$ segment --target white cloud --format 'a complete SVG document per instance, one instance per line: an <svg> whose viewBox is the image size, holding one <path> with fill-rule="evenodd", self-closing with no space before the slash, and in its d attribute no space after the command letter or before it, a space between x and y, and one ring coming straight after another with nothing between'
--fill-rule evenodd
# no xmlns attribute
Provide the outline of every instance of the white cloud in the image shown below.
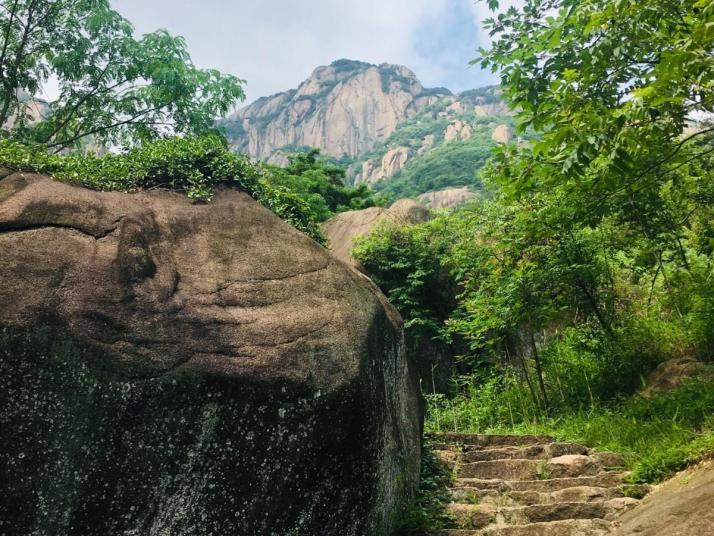
<svg viewBox="0 0 714 536"><path fill-rule="evenodd" d="M308 76L314 67L328 63L340 57L378 63L386 62L405 64L416 69L422 61L414 51L413 34L419 25L439 15L453 2L462 0L359 0L351 1L319 0L204 0L199 2L189 0L112 0L113 7L135 24L139 32L148 32L161 27L186 38L194 61L201 67L212 67L235 74L247 80L249 100L293 87Z"/></svg>
<svg viewBox="0 0 714 536"><path fill-rule="evenodd" d="M499 10L495 13L489 9L487 0L471 0L473 3L472 8L474 20L480 30L483 28L483 22L487 19L494 17L499 13L505 12L511 7L521 8L525 5L525 0L499 0ZM491 40L490 39L487 32L482 30L480 33L481 39L479 45L485 47L489 45Z"/></svg>

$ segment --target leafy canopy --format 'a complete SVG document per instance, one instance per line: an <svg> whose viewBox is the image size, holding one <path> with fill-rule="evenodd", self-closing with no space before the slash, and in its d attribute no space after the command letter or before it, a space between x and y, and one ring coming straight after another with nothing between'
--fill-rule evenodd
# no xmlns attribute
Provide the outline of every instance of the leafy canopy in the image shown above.
<svg viewBox="0 0 714 536"><path fill-rule="evenodd" d="M702 114L714 112L714 2L704 0L527 0L522 10L511 9L485 24L494 40L491 50L482 50L477 63L500 73L504 92L514 109L518 110L519 129L533 128L543 136L535 145L521 152L529 164L504 171L502 187L520 195L532 188L560 187L567 191L578 190L588 194L591 200L581 208L588 213L601 213L612 206L606 202L624 192L636 196L707 152L691 149L697 139L714 130L710 127L681 136L690 122Z"/></svg>
<svg viewBox="0 0 714 536"><path fill-rule="evenodd" d="M109 0L1 0L0 5L0 135L42 144L54 150L77 147L90 142L100 144L129 144L155 139L166 134L195 134L212 128L215 118L226 113L237 101L244 98L241 79L212 70L197 69L191 62L184 40L161 30L136 38L131 24L110 7ZM57 81L59 97L47 105L35 100L50 80Z"/></svg>

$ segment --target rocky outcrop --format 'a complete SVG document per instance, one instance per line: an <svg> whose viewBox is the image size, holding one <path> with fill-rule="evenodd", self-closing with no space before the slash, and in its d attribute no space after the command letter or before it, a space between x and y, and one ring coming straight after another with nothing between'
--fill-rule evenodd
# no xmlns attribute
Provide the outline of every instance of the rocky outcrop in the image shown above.
<svg viewBox="0 0 714 536"><path fill-rule="evenodd" d="M406 147L397 147L388 151L383 158L382 164L382 168L384 171L386 177L390 177L402 169L403 169L410 156L410 150Z"/></svg>
<svg viewBox="0 0 714 536"><path fill-rule="evenodd" d="M505 103L501 102L493 102L489 103L478 104L474 105L473 110L477 117L485 117L506 115L510 115L510 111L508 107Z"/></svg>
<svg viewBox="0 0 714 536"><path fill-rule="evenodd" d="M444 136L444 140L447 144L453 141L465 141L471 138L472 134L472 126L460 120L455 120L448 125Z"/></svg>
<svg viewBox="0 0 714 536"><path fill-rule="evenodd" d="M419 458L418 389L406 364L400 318L369 280L337 261L325 250L240 191L219 190L211 204L193 204L187 197L170 192L100 193L31 175L15 174L0 180L0 373L0 497L1 532L8 534L94 535L125 534L190 536L319 534L357 536L389 533L395 508L418 482Z"/></svg>
<svg viewBox="0 0 714 536"><path fill-rule="evenodd" d="M384 179L392 176L404 168L411 155L411 150L407 147L397 147L387 151L379 164L373 159L368 160L363 163L361 174L356 177L355 182L356 185L365 183L371 185Z"/></svg>
<svg viewBox="0 0 714 536"><path fill-rule="evenodd" d="M714 371L708 370L704 363L693 358L685 357L671 359L662 363L646 378L644 387L640 390L639 394L646 398L650 398L658 394L668 392L680 387L689 381L699 376L706 375L710 380L714 381Z"/></svg>
<svg viewBox="0 0 714 536"><path fill-rule="evenodd" d="M420 223L428 220L430 216L428 210L421 205L411 200L406 199L398 201L388 208L376 207L355 211L342 212L324 223L324 229L329 241L329 248L336 257L347 264L360 268L359 264L352 258L351 254L355 238L367 235L379 225L384 222L391 222L397 224L409 224Z"/></svg>
<svg viewBox="0 0 714 536"><path fill-rule="evenodd" d="M714 462L707 462L681 473L672 479L660 485L643 501L641 506L628 513L619 520L619 526L612 536L692 536L696 535L707 536L714 533Z"/></svg>
<svg viewBox="0 0 714 536"><path fill-rule="evenodd" d="M428 208L433 210L454 208L464 204L476 197L476 194L468 186L462 187L455 187L443 189L438 191L428 192L419 196L417 199L420 203Z"/></svg>
<svg viewBox="0 0 714 536"><path fill-rule="evenodd" d="M384 64L378 66L349 60L339 60L328 66L319 67L297 89L260 99L232 116L227 123L232 144L239 151L259 159L269 159L276 150L288 147L317 147L330 156L356 156L372 148L376 142L387 138L396 128L397 124L438 99L444 92L425 90L412 71L403 66Z"/></svg>
<svg viewBox="0 0 714 536"><path fill-rule="evenodd" d="M513 130L508 124L502 124L497 126L494 130L492 134L492 138L494 142L501 144L506 144L511 142L513 138Z"/></svg>

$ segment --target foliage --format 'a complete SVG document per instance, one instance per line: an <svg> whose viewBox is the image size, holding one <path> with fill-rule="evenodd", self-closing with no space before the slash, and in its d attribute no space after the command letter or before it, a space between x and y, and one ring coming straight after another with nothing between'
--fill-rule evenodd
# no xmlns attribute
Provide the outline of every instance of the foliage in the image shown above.
<svg viewBox="0 0 714 536"><path fill-rule="evenodd" d="M411 197L427 192L443 189L448 187L469 185L476 189L480 189L480 181L477 177L478 170L482 168L491 155L491 150L495 145L490 138L490 130L486 136L478 136L466 142L456 141L442 145L407 163L405 168L388 179L379 182L374 185L376 191L394 198Z"/></svg>
<svg viewBox="0 0 714 536"><path fill-rule="evenodd" d="M161 30L136 38L131 24L111 8L109 0L3 0L0 15L0 122L3 136L43 144L53 150L79 147L89 142L99 144L125 144L142 142L169 134L193 134L212 129L214 118L226 113L243 96L242 81L214 70L201 70L192 65L184 40ZM59 85L59 97L39 112L33 108L39 103L31 98L41 93L51 79Z"/></svg>
<svg viewBox="0 0 714 536"><path fill-rule="evenodd" d="M274 177L272 169L253 163L245 156L232 153L221 138L211 135L199 137L165 139L147 143L119 154L108 153L103 155L83 154L53 155L41 146L30 146L6 140L0 141L0 166L16 170L49 174L57 179L99 190L116 190L129 191L160 188L182 191L197 202L210 200L214 188L221 185L235 186L246 192L288 222L318 241L325 242L318 221L319 215L313 212L309 203L298 193L289 189Z"/></svg>
<svg viewBox="0 0 714 536"><path fill-rule="evenodd" d="M633 396L646 374L662 360L684 356L713 359L714 299L711 282L714 273L714 180L714 127L707 118L714 110L712 85L714 80L714 4L708 1L560 0L526 0L523 10L512 8L489 23L494 47L482 52L478 63L501 73L504 93L517 113L518 129L536 131L531 143L500 147L480 174L488 194L477 203L400 234L427 238L411 243L400 270L389 270L393 256L404 248L400 236L379 231L363 243L361 262L381 274L384 289L409 288L406 274L423 269L420 279L447 278L442 288L454 289L455 305L440 328L469 343L461 361L468 364L468 375L456 376L450 391L431 396L430 427L468 431L539 429L592 445L628 452L638 479L652 482L714 447L712 383L698 383L648 402ZM408 315L431 307L433 295L418 303L395 303ZM433 250L426 227L442 226L441 249ZM440 255L429 264L419 263L421 256Z"/></svg>
<svg viewBox="0 0 714 536"><path fill-rule="evenodd" d="M714 405L714 382L695 380L670 393L660 394L650 401L637 397L622 403L611 405L594 404L556 417L512 421L508 411L509 406L515 409L513 394L495 387L493 382L488 382L485 390L480 389L448 401L442 397L432 397L427 419L427 430L435 431L532 433L553 435L559 440L581 442L599 450L624 453L627 464L634 474L629 478L634 482L659 482L714 451L714 421L711 416Z"/></svg>
<svg viewBox="0 0 714 536"><path fill-rule="evenodd" d="M416 498L405 506L397 522L393 536L429 536L435 531L452 525L453 521L445 510L451 499L449 487L452 483L453 475L446 465L436 457L428 440L422 445L421 456L421 474L419 491Z"/></svg>
<svg viewBox="0 0 714 536"><path fill-rule="evenodd" d="M294 154L288 157L290 163L284 168L273 166L268 166L272 174L271 184L279 185L300 195L307 203L318 221L326 220L336 213L348 210L357 210L374 206L376 202L370 190L364 185L354 188L345 186L345 169L322 158L318 149L314 149Z"/></svg>

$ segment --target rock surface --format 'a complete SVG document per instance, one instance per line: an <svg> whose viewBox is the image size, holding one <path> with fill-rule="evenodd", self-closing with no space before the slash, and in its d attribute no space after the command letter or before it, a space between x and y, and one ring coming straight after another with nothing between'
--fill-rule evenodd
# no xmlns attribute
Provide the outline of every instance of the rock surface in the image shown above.
<svg viewBox="0 0 714 536"><path fill-rule="evenodd" d="M396 202L389 208L374 207L361 210L344 212L337 215L325 222L324 227L329 243L329 248L336 257L347 264L360 268L357 262L352 258L351 254L355 238L367 235L383 222L392 222L398 224L413 224L427 221L430 217L429 212L424 206L412 200L404 199Z"/></svg>
<svg viewBox="0 0 714 536"><path fill-rule="evenodd" d="M456 478L451 490L451 503L447 506L453 528L438 531L437 536L604 536L610 532L614 521L625 512L637 506L640 502L626 494L646 494L649 488L623 485L624 473L606 470L598 459L599 453L592 453L585 446L571 443L555 443L552 437L526 435L435 434L432 439L436 455L451 468Z"/></svg>
<svg viewBox="0 0 714 536"><path fill-rule="evenodd" d="M420 203L430 209L435 210L453 208L460 206L475 198L476 194L468 186L462 187L453 187L427 193L420 195L417 199Z"/></svg>
<svg viewBox="0 0 714 536"><path fill-rule="evenodd" d="M411 155L410 149L406 147L397 147L387 151L379 163L373 159L368 160L363 163L361 174L356 177L355 186L364 183L371 185L384 179L392 176L404 168Z"/></svg>
<svg viewBox="0 0 714 536"><path fill-rule="evenodd" d="M426 91L414 74L404 66L386 64L376 65L347 60L339 60L327 66L318 67L297 89L260 99L230 117L230 136L236 149L258 159L269 159L276 150L286 147L319 147L325 154L337 157L345 155L354 156L372 148L377 141L386 139L396 128L397 124L438 99L439 92Z"/></svg>
<svg viewBox="0 0 714 536"><path fill-rule="evenodd" d="M418 482L419 446L418 389L406 364L400 318L371 283L240 191L220 190L210 205L194 205L183 195L167 192L99 193L31 175L13 174L0 181L0 425L0 498L0 533L11 535L269 535L309 534L361 536L388 532L396 505Z"/></svg>
<svg viewBox="0 0 714 536"><path fill-rule="evenodd" d="M619 528L613 532L613 536L714 536L714 462L708 462L698 467L688 470L661 485L643 501L641 506L622 517L619 521Z"/></svg>
<svg viewBox="0 0 714 536"><path fill-rule="evenodd" d="M646 378L644 387L640 391L640 395L646 398L650 398L659 393L663 393L671 391L683 385L694 378L705 373L706 369L705 364L691 357L683 357L669 360L662 363Z"/></svg>
<svg viewBox="0 0 714 536"><path fill-rule="evenodd" d="M510 126L506 124L501 124L496 127L493 132L492 137L493 141L500 144L506 144L511 142L513 138L513 132Z"/></svg>

